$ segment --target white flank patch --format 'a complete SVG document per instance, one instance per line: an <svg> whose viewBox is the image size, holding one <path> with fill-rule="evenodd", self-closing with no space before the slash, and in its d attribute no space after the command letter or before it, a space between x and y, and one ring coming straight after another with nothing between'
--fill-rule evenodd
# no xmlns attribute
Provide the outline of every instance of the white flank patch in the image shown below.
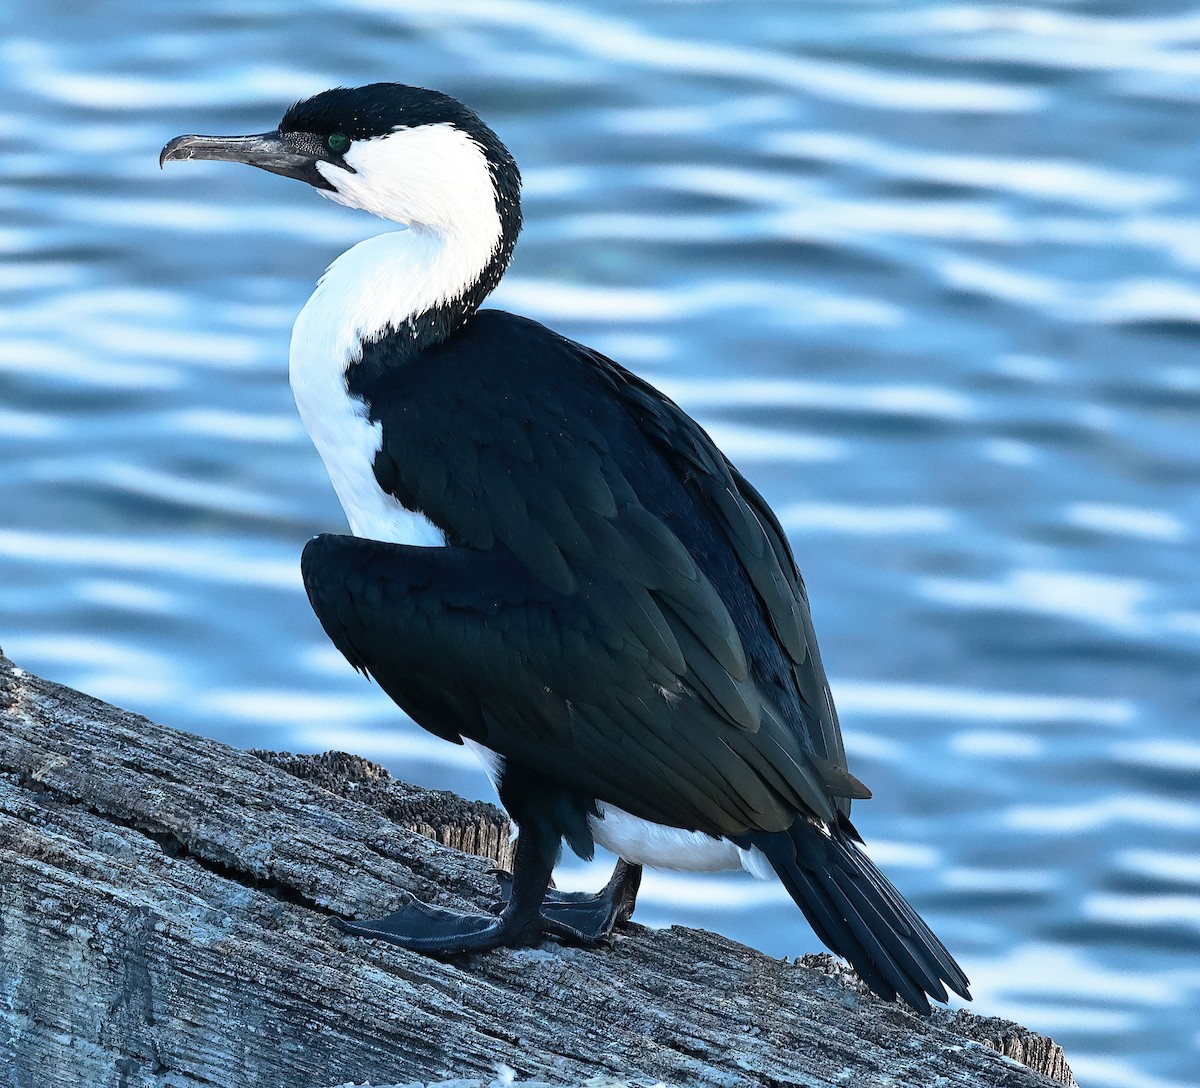
<svg viewBox="0 0 1200 1088"><path fill-rule="evenodd" d="M420 514L414 514L377 486L372 465L382 440L382 425L368 421L365 404L347 394L346 371L361 358L362 344L459 295L480 276L500 242L501 230L494 190L483 151L470 138L447 124L399 130L385 137L355 142L344 157L355 173L324 162L317 167L338 191L321 191L333 200L406 224L409 229L380 235L354 246L330 266L294 324L290 356L290 379L300 416L323 461L355 535L399 544L443 546L445 535Z"/></svg>
<svg viewBox="0 0 1200 1088"><path fill-rule="evenodd" d="M498 753L464 736L463 743L478 759L494 788L498 790L500 775L503 765L503 757Z"/></svg>
<svg viewBox="0 0 1200 1088"><path fill-rule="evenodd" d="M772 878L774 874L765 856L756 848L744 850L727 840L643 820L615 806L600 802L598 806L602 818L589 818L589 826L596 843L629 862L656 868L681 871L713 872L744 868L760 879Z"/></svg>

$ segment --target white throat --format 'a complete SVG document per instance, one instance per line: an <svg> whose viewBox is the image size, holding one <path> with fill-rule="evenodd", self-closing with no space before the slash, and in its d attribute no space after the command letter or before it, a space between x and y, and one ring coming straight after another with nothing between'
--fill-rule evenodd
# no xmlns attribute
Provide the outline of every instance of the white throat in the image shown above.
<svg viewBox="0 0 1200 1088"><path fill-rule="evenodd" d="M410 224L408 229L386 233L359 243L332 263L294 324L290 352L290 380L301 419L322 458L354 535L402 544L443 545L445 536L424 518L409 511L380 489L373 475L373 461L382 441L382 425L367 418L367 406L347 393L347 370L362 358L362 344L395 329L403 336L408 320L461 296L480 276L501 243L501 229L492 183L481 148L449 126L426 126L359 143L345 156L356 174L323 163L324 171L339 189L331 198Z"/></svg>

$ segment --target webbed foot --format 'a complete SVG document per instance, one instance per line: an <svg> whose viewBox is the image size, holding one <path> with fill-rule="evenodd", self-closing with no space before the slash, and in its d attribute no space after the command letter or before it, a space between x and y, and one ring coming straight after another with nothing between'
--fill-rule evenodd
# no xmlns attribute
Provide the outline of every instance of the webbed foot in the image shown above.
<svg viewBox="0 0 1200 1088"><path fill-rule="evenodd" d="M381 918L347 921L336 917L332 924L348 935L376 938L421 953L439 955L483 951L502 946L535 943L541 934L537 919L520 918L509 910L498 916L460 912L427 904L408 894L399 909Z"/></svg>
<svg viewBox="0 0 1200 1088"><path fill-rule="evenodd" d="M636 898L642 874L642 867L619 859L610 880L599 893L547 891L541 905L540 922L542 930L571 943L589 946L603 943L617 926L628 922L635 908ZM492 870L499 884L502 899L507 902L511 894L512 876L503 870Z"/></svg>

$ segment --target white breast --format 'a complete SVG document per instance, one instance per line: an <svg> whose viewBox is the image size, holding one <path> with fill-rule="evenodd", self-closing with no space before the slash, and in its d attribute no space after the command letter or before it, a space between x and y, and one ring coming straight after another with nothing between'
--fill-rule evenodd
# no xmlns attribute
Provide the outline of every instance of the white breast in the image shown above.
<svg viewBox="0 0 1200 1088"><path fill-rule="evenodd" d="M445 543L444 534L423 515L407 510L394 497L380 489L373 472L374 459L382 444L382 424L368 420L366 404L348 393L345 367L340 365L324 323L327 303L319 287L295 323L291 344L290 379L300 417L324 463L331 482L345 512L352 533L359 537L409 545L438 546Z"/></svg>
<svg viewBox="0 0 1200 1088"><path fill-rule="evenodd" d="M433 232L417 228L383 234L360 243L333 262L293 326L290 355L290 380L300 417L322 459L355 536L397 543L434 546L444 544L444 534L421 515L407 510L393 497L380 489L373 473L374 458L382 443L382 425L368 420L366 404L348 394L346 371L361 358L363 340L403 326L409 316L444 301L443 291L459 291L463 285L438 282L437 272L445 265L445 239Z"/></svg>
<svg viewBox="0 0 1200 1088"><path fill-rule="evenodd" d="M292 358L292 383L298 409L309 435L321 456L332 484L344 510L352 533L363 538L408 545L439 546L445 543L444 533L421 514L408 510L392 496L380 488L373 474L374 459L382 444L382 426L368 419L363 402L349 396L344 380L336 380L330 367L325 374L305 365L307 352L301 351L300 381L297 381L296 340L294 334Z"/></svg>

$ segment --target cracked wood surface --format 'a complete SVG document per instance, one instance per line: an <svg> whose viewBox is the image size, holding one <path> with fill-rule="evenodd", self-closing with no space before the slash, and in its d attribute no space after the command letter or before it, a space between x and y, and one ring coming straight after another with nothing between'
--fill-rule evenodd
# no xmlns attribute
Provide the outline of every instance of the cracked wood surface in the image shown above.
<svg viewBox="0 0 1200 1088"><path fill-rule="evenodd" d="M829 956L781 962L713 934L679 927L653 932L634 925L605 949L586 951L554 945L438 960L338 934L328 918L390 911L405 891L444 905L479 908L493 901L488 865L508 858L507 824L498 809L400 783L360 758L337 753L312 758L243 751L171 729L22 672L0 655L0 1086L7 1088L306 1088L345 1083L418 1083L460 1078L490 1081L501 1062L523 1079L575 1086L597 1075L697 1086L953 1086L1021 1088L1073 1083L1059 1047L1014 1024L940 1009L928 1020L871 996ZM433 839L477 850L491 861L447 849Z"/></svg>

